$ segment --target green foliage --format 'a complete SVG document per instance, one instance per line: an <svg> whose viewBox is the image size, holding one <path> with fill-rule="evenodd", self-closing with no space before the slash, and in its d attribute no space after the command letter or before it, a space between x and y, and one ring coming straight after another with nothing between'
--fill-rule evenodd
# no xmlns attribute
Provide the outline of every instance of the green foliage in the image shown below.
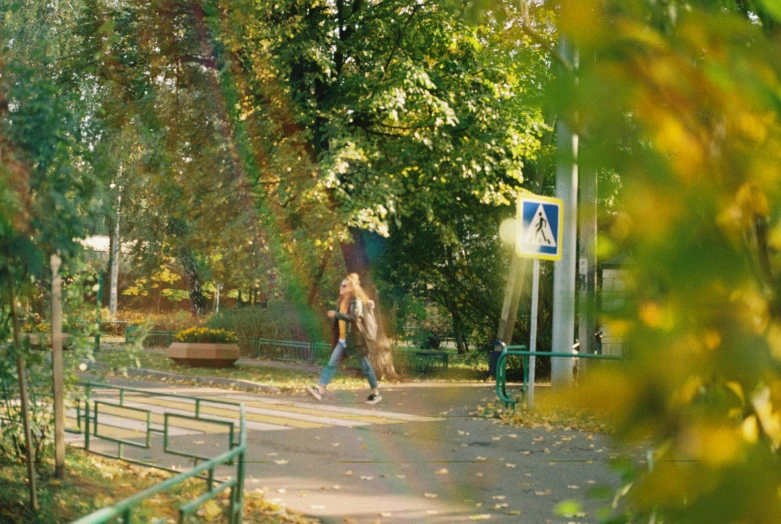
<svg viewBox="0 0 781 524"><path fill-rule="evenodd" d="M266 308L255 307L251 308L226 309L208 319L208 326L214 329L221 329L236 332L242 347L249 347L249 340L253 338L267 338L279 340L310 340L305 329L297 320L296 309L290 303L276 300L269 302ZM331 340L323 334L322 339Z"/></svg>

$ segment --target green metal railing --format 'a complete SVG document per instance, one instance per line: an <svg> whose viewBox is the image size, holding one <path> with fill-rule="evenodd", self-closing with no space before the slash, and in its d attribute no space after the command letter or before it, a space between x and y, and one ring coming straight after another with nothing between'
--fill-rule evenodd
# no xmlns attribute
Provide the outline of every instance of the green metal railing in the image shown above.
<svg viewBox="0 0 781 524"><path fill-rule="evenodd" d="M522 397L527 393L529 385L529 364L531 356L540 357L565 358L572 358L623 361L623 357L615 355L589 354L585 353L545 352L537 352L527 351L525 346L506 346L501 353L497 361L496 378L496 392L499 399L504 403L506 407L514 407L518 400L507 393L506 384L506 360L508 356L521 356L523 359L523 383L521 389L521 395Z"/></svg>
<svg viewBox="0 0 781 524"><path fill-rule="evenodd" d="M332 348L329 344L321 342L310 342L286 340L279 340L263 338L254 338L250 339L253 356L284 361L290 361L314 363L322 363L327 362Z"/></svg>
<svg viewBox="0 0 781 524"><path fill-rule="evenodd" d="M153 330L146 332L143 341L144 344L151 347L168 347L172 343L177 332L175 331ZM126 343L133 343L139 336L140 328L136 326L127 326L125 330L125 339Z"/></svg>
<svg viewBox="0 0 781 524"><path fill-rule="evenodd" d="M179 524L184 523L204 503L215 498L225 490L230 489L229 522L233 524L241 524L243 515L243 487L247 444L245 407L242 403L195 397L98 383L83 382L84 396L77 403L77 429L72 431L84 434L86 450L96 454L179 473L180 472L151 463L131 459L124 456L124 446L150 449L152 433L160 433L164 436L163 450L168 453L193 459L195 467L106 508L101 509L74 522L73 524L96 524L108 522L117 517L124 523L130 523L133 509L147 499L193 478L199 478L206 481L206 491L201 496L179 507ZM197 421L210 425L220 425L229 426L228 437L229 450L212 458L172 449L169 436L169 420L174 418ZM100 433L100 406L130 410L146 414L144 442L107 436ZM126 392L157 397L165 397L191 401L193 408L193 416L176 413L164 413L162 430L152 423L152 411L126 404ZM239 435L236 441L233 422L201 416L202 403L225 405L237 408L240 416ZM118 443L117 456L110 455L90 449L90 442L93 437ZM116 403L103 400L91 401L90 394L93 389L108 389L118 391L120 397ZM236 475L222 482L215 481L215 468L224 465L236 465Z"/></svg>

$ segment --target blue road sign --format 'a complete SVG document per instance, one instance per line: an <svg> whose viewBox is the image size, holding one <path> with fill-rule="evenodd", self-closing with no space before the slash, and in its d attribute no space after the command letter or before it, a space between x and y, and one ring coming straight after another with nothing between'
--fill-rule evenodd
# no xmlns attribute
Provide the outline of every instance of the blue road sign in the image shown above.
<svg viewBox="0 0 781 524"><path fill-rule="evenodd" d="M546 260L561 260L561 245L563 226L563 201L559 199L528 194L519 196L517 206L518 222L516 242L516 252L520 257L535 258Z"/></svg>

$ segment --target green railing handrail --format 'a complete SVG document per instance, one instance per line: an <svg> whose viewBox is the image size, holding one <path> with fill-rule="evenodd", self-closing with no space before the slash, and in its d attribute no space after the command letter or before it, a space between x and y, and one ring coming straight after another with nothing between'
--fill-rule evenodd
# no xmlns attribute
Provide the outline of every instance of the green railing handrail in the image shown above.
<svg viewBox="0 0 781 524"><path fill-rule="evenodd" d="M503 348L496 365L496 393L499 398L506 406L515 404L516 400L508 395L506 389L506 357L509 355L520 355L526 351L526 346L507 346ZM528 379L528 359L525 359L523 369L524 376L522 392L525 392ZM520 349L513 349L515 348L522 348Z"/></svg>
<svg viewBox="0 0 781 524"><path fill-rule="evenodd" d="M214 498L226 489L231 488L230 514L229 519L230 524L241 524L243 519L243 492L245 459L247 448L247 435L245 407L243 403L175 394L92 382L79 382L85 389L85 449L89 450L90 417L89 412L89 396L92 389L113 389L119 391L120 399L119 406L124 407L124 395L126 391L141 393L152 396L184 399L194 401L196 417L200 412L200 403L205 402L211 404L222 404L238 407L240 418L239 440L235 443L231 437L230 445L231 449L215 457L202 462L191 469L100 510L72 522L72 524L98 524L105 523L116 517L121 517L124 523L130 523L133 508L146 499L193 478L205 478L201 474L207 471L207 491L196 499L181 505L179 509L179 523L181 524L204 503ZM215 483L214 471L217 466L233 464L235 460L237 468L235 477L226 481Z"/></svg>
<svg viewBox="0 0 781 524"><path fill-rule="evenodd" d="M507 406L513 406L517 403L516 399L508 395L506 389L506 360L507 356L522 356L524 360L523 365L523 381L521 390L524 395L528 388L529 368L529 356L542 357L569 358L578 358L621 361L625 360L623 356L583 353L549 352L527 351L526 346L520 345L518 346L506 346L502 351L497 361L496 378L496 392L499 399Z"/></svg>

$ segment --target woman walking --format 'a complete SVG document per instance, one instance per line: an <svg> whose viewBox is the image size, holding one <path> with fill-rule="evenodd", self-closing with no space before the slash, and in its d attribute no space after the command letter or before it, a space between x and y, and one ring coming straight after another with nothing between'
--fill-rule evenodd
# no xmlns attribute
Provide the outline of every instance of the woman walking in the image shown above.
<svg viewBox="0 0 781 524"><path fill-rule="evenodd" d="M358 274L352 272L342 281L336 310L330 310L327 314L333 321L334 347L328 363L322 371L318 386L306 386L306 391L316 399L320 401L337 368L347 352L356 352L359 357L361 368L368 381L371 388L371 393L365 403L375 404L382 400L378 387L376 376L368 358L368 344L363 335L359 324L364 314L370 312L374 304L367 296L361 286Z"/></svg>

